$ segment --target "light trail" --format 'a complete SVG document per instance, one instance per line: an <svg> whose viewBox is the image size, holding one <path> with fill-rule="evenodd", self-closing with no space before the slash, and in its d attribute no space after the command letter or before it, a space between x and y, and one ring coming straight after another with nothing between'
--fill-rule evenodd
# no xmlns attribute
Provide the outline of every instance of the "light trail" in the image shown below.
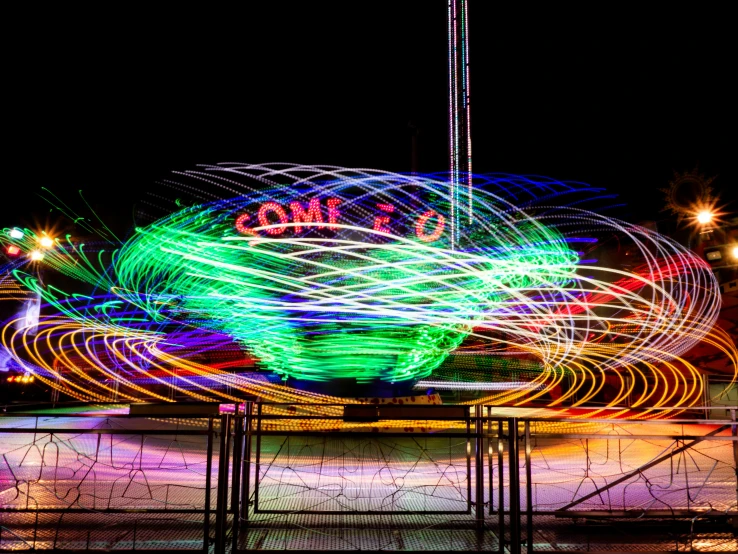
<svg viewBox="0 0 738 554"><path fill-rule="evenodd" d="M701 341L721 350L736 368L736 346L725 332L714 326L719 310L719 290L708 264L668 237L604 215L597 204L610 198L599 189L547 179L503 175L475 176L474 218L453 237L445 222L454 205L446 175L413 176L321 166L223 164L177 175L183 180L166 184L197 199L194 205L174 211L165 203L150 208L157 216L125 243L85 248L68 237L45 251L45 265L105 293L89 295L71 294L45 286L15 263L14 276L30 291L38 292L59 315L42 318L35 336L13 319L2 330L2 344L26 371L78 400L107 401L114 397L134 401L146 395L169 402L178 396L235 402L249 393L274 402L347 402L338 396L320 395L260 379L237 376L195 358L225 342L243 346L264 369L285 379L324 382L348 378L364 384L413 382L430 379L451 352L472 352L478 356L516 355L535 358L543 370L523 388L496 391L473 402L521 406L547 398L551 407L587 405L615 386L607 406L621 405L630 397L631 407L699 406L704 393L700 372L681 356ZM602 245L614 238L637 254L637 267L594 259L611 254ZM30 253L38 237L30 230L15 238L6 229L0 242Z"/></svg>

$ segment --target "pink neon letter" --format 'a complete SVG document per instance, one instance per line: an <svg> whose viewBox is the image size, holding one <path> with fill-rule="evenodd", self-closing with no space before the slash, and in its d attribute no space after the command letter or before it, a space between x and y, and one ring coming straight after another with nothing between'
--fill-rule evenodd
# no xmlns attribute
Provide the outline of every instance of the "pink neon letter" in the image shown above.
<svg viewBox="0 0 738 554"><path fill-rule="evenodd" d="M340 215L340 213L337 207L341 202L341 200L337 198L330 198L327 200L328 212L328 220L330 224L336 224ZM332 228L331 225L329 225L329 228Z"/></svg>
<svg viewBox="0 0 738 554"><path fill-rule="evenodd" d="M250 229L245 226L245 222L249 221L250 217L246 212L238 216L235 222L235 226L237 231L242 234L256 235L256 233Z"/></svg>
<svg viewBox="0 0 738 554"><path fill-rule="evenodd" d="M373 229L378 232L391 233L391 229L385 226L390 222L390 216L377 216L374 220ZM385 212L390 213L394 213L394 206L391 204L386 204L378 203L376 207Z"/></svg>
<svg viewBox="0 0 738 554"><path fill-rule="evenodd" d="M424 242L431 242L440 238L445 226L445 219L443 215L439 214L433 210L428 210L419 217L416 223L416 234L419 239ZM425 226L429 219L437 215L438 219L435 229L431 234L425 234Z"/></svg>
<svg viewBox="0 0 738 554"><path fill-rule="evenodd" d="M282 207L277 202L266 202L259 207L258 218L260 226L268 226L270 223L267 218L267 213L271 211L277 214L281 223L284 224L288 223L288 216ZM280 228L275 228L267 229L266 232L271 235L277 235L281 234L286 230L285 226Z"/></svg>
<svg viewBox="0 0 738 554"><path fill-rule="evenodd" d="M296 201L290 202L290 207L292 214L293 222L298 223L302 222L307 223L320 223L317 227L319 230L324 228L319 199L317 197L310 200L307 212L305 211L300 203ZM300 226L296 226L294 230L298 233L302 232L303 228Z"/></svg>

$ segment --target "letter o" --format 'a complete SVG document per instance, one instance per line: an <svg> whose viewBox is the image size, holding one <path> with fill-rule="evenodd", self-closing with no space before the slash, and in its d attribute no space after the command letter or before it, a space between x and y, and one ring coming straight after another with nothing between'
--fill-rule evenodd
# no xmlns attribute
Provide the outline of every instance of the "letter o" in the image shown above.
<svg viewBox="0 0 738 554"><path fill-rule="evenodd" d="M424 242L432 242L440 238L445 227L445 219L443 215L439 214L434 210L428 210L419 217L416 223L416 234L419 239ZM435 228L433 232L429 234L425 234L425 225L433 216L437 216L438 220Z"/></svg>
<svg viewBox="0 0 738 554"><path fill-rule="evenodd" d="M267 226L272 225L267 218L267 213L272 212L276 213L279 219L281 224L287 224L289 221L288 217L284 209L276 202L266 202L260 206L258 213L258 218L260 226ZM266 229L266 232L271 235L278 235L284 233L287 227L278 227L276 228Z"/></svg>

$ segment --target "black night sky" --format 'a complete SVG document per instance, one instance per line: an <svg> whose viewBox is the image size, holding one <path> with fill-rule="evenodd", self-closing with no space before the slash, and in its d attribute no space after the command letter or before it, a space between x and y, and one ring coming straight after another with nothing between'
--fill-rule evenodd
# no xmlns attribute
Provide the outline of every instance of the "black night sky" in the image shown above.
<svg viewBox="0 0 738 554"><path fill-rule="evenodd" d="M43 186L70 200L80 188L105 217L130 222L131 207L158 178L173 170L192 169L197 163L282 161L411 171L410 121L421 129L420 171L442 171L447 168L447 62L446 3L441 0L386 2L251 2L238 11L116 12L30 12L8 23L19 38L4 53L3 227L54 217L34 194ZM470 0L472 131L475 171L546 175L562 180L582 181L620 193L633 208L633 218L659 218L662 194L674 173L697 169L714 183L729 211L737 211L736 127L735 52L728 14L720 9L646 12L635 6L603 5L597 8L554 5L502 9L497 3Z"/></svg>

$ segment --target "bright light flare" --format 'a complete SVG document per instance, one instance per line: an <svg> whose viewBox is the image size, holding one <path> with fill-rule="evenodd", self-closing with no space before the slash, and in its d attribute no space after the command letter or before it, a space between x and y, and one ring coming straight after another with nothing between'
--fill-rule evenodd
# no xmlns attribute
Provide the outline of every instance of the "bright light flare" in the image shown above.
<svg viewBox="0 0 738 554"><path fill-rule="evenodd" d="M713 221L714 217L714 213L707 210L703 210L698 213L696 217L698 222L703 225L707 224Z"/></svg>
<svg viewBox="0 0 738 554"><path fill-rule="evenodd" d="M42 236L39 240L39 244L44 248L51 248L54 244L54 242L50 237L46 236Z"/></svg>
<svg viewBox="0 0 738 554"><path fill-rule="evenodd" d="M43 252L36 250L35 250L30 253L30 256L31 260L36 261L41 261L44 257L44 256Z"/></svg>
<svg viewBox="0 0 738 554"><path fill-rule="evenodd" d="M24 236L24 232L20 229L16 228L12 228L8 233L11 238L16 239L22 239Z"/></svg>
<svg viewBox="0 0 738 554"><path fill-rule="evenodd" d="M738 246L733 246L731 252L732 252L732 256L734 259L738 259Z"/></svg>

